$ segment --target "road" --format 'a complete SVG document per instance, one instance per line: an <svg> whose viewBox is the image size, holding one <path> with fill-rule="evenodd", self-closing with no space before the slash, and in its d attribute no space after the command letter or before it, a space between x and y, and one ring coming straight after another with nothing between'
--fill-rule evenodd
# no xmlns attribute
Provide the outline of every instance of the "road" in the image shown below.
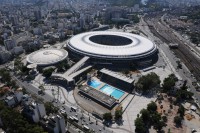
<svg viewBox="0 0 200 133"><path fill-rule="evenodd" d="M195 76L198 81L200 81L200 67L199 69L200 64L200 60L197 54L198 54L198 51L197 51L190 46L191 47L187 46L190 44L188 44L178 36L176 35L179 33L177 33L167 25L161 21L162 15L158 15L158 16L149 17L145 17L145 20L151 31L155 36L159 37L162 42L167 44L174 43L172 44L177 44L179 45L177 49L172 49L178 58L180 58L182 62L186 65L191 72Z"/></svg>
<svg viewBox="0 0 200 133"><path fill-rule="evenodd" d="M112 133L112 131L111 131L106 127L99 121L98 121L92 116L82 112L82 110L78 109L77 112L71 111L71 107L64 105L58 101L59 102L55 102L54 100L53 104L57 107L61 108L65 110L68 116L76 116L79 120L78 124L81 126L85 125L92 129L97 133ZM12 77L20 87L24 87L26 90L28 92L35 95L40 98L44 99L44 102L48 102L53 101L54 98L47 94L43 95L38 95L38 91L39 89L33 86L26 81L22 81L11 73ZM84 119L81 119L82 118Z"/></svg>
<svg viewBox="0 0 200 133"><path fill-rule="evenodd" d="M179 60L172 50L169 49L168 44L167 44L161 39L155 36L154 35L151 31L146 22L142 19L139 25L140 30L146 34L148 35L148 37L156 43L160 51L161 50L165 55L165 56L169 62L165 62L168 64L172 66L175 71L172 71L176 76L176 72L182 79L182 80L186 80L188 81L187 84L189 88L190 91L194 93L194 98L196 102L196 103L200 103L200 95L196 90L193 85L192 82L195 82L196 80L193 75L183 63L182 63L183 68L181 69L177 69L177 61Z"/></svg>

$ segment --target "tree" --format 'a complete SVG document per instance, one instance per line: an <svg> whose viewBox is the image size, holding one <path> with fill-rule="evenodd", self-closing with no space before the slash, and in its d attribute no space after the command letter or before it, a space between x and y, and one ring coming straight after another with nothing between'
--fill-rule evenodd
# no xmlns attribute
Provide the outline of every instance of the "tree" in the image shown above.
<svg viewBox="0 0 200 133"><path fill-rule="evenodd" d="M185 89L179 89L176 93L176 95L177 101L186 100L192 99L192 97L194 94L193 93L188 91Z"/></svg>
<svg viewBox="0 0 200 133"><path fill-rule="evenodd" d="M12 80L6 84L11 87L16 89L20 87L16 84L16 81Z"/></svg>
<svg viewBox="0 0 200 133"><path fill-rule="evenodd" d="M142 119L143 118L136 118L135 123L135 132L138 133L146 133L145 125Z"/></svg>
<svg viewBox="0 0 200 133"><path fill-rule="evenodd" d="M171 91L171 88L172 90L175 85L177 79L174 74L169 75L167 78L164 79L162 86L164 92L168 92Z"/></svg>
<svg viewBox="0 0 200 133"><path fill-rule="evenodd" d="M178 66L177 67L178 69L182 69L182 65L180 61L176 61Z"/></svg>
<svg viewBox="0 0 200 133"><path fill-rule="evenodd" d="M180 126L182 123L182 118L179 116L175 116L174 119L174 123L178 126Z"/></svg>
<svg viewBox="0 0 200 133"><path fill-rule="evenodd" d="M185 108L181 105L180 105L178 110L178 114L179 113L181 118L183 118L185 113Z"/></svg>
<svg viewBox="0 0 200 133"><path fill-rule="evenodd" d="M62 72L70 68L70 65L65 61L62 62L57 65L57 70L58 72Z"/></svg>
<svg viewBox="0 0 200 133"><path fill-rule="evenodd" d="M116 110L115 113L115 120L123 119L122 118L122 113L123 115L122 110Z"/></svg>
<svg viewBox="0 0 200 133"><path fill-rule="evenodd" d="M21 68L21 72L22 72L27 75L28 75L30 69L29 69L25 66L23 65Z"/></svg>
<svg viewBox="0 0 200 133"><path fill-rule="evenodd" d="M11 77L9 72L4 68L0 70L0 75L2 78L2 82L7 83L11 81Z"/></svg>
<svg viewBox="0 0 200 133"><path fill-rule="evenodd" d="M134 15L133 14L132 19L134 23L139 23L140 19L138 16L139 15Z"/></svg>
<svg viewBox="0 0 200 133"><path fill-rule="evenodd" d="M152 102L147 105L147 110L151 112L155 112L157 110L157 106L155 102Z"/></svg>
<svg viewBox="0 0 200 133"><path fill-rule="evenodd" d="M154 125L158 123L161 119L161 115L160 114L156 112L152 112L151 117L151 124Z"/></svg>
<svg viewBox="0 0 200 133"><path fill-rule="evenodd" d="M154 125L154 129L158 131L161 131L164 126L166 125L165 122L164 122L161 120L157 121Z"/></svg>
<svg viewBox="0 0 200 133"><path fill-rule="evenodd" d="M159 76L156 74L152 72L152 73L146 75L141 77L136 84L136 89L145 93L146 92L147 92L156 87L159 86L161 81L160 80Z"/></svg>
<svg viewBox="0 0 200 133"><path fill-rule="evenodd" d="M103 119L106 121L111 121L112 120L112 116L110 112L109 113L105 113L103 116Z"/></svg>
<svg viewBox="0 0 200 133"><path fill-rule="evenodd" d="M21 70L23 65L23 63L21 61L21 57L16 57L18 58L15 58L14 62L14 66L15 70Z"/></svg>
<svg viewBox="0 0 200 133"><path fill-rule="evenodd" d="M187 80L185 80L184 83L180 89L185 90L187 90L188 89L187 84Z"/></svg>
<svg viewBox="0 0 200 133"><path fill-rule="evenodd" d="M52 68L48 68L50 69L45 69L43 72L43 76L46 76L44 77L48 78L53 74L51 73L55 70Z"/></svg>
<svg viewBox="0 0 200 133"><path fill-rule="evenodd" d="M149 121L150 117L150 113L147 109L142 109L140 112L142 120L143 118L144 123L147 123Z"/></svg>
<svg viewBox="0 0 200 133"><path fill-rule="evenodd" d="M46 102L44 105L46 110L47 115L49 115L51 113L58 113L58 110L60 110L56 107L50 102Z"/></svg>
<svg viewBox="0 0 200 133"><path fill-rule="evenodd" d="M167 121L167 117L166 116L162 116L163 123L164 121L166 124Z"/></svg>

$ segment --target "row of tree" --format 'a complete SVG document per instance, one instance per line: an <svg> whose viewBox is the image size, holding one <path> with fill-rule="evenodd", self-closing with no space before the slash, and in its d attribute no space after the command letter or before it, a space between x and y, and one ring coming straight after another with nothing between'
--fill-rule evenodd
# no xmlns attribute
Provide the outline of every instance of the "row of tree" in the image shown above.
<svg viewBox="0 0 200 133"><path fill-rule="evenodd" d="M114 119L117 121L122 119L122 116L123 112L122 107L118 107L115 111L115 114ZM103 116L103 119L106 121L112 121L113 116L112 115L109 111L107 114L106 112Z"/></svg>
<svg viewBox="0 0 200 133"><path fill-rule="evenodd" d="M167 117L165 116L160 116L162 115L157 112L157 106L155 102L152 102L147 105L147 109L142 109L140 112L140 116L139 114L135 121L135 132L140 133L146 133L151 126L153 126L153 127L156 131L160 132L165 125L166 127Z"/></svg>
<svg viewBox="0 0 200 133"><path fill-rule="evenodd" d="M184 81L183 85L178 88L175 86L178 79L174 74L169 75L168 77L164 79L163 83L160 87L160 79L158 75L152 72L152 73L142 76L135 85L136 91L140 92L144 94L153 91L158 91L166 93L170 95L176 96L177 100L177 102L181 102L187 100L191 100L193 95L193 93L188 91L187 89L188 89L187 85L187 81ZM176 92L176 93L173 92L177 91Z"/></svg>
<svg viewBox="0 0 200 133"><path fill-rule="evenodd" d="M11 79L11 76L8 70L4 68L2 69L0 69L1 82L5 84L10 87L14 88L18 88L18 86L15 81Z"/></svg>
<svg viewBox="0 0 200 133"><path fill-rule="evenodd" d="M193 93L188 91L187 83L186 79L181 87L180 85L180 88L177 88L175 85L178 80L176 76L173 74L170 75L166 78L164 80L162 86L162 90L163 92L176 97L176 101L177 103L181 103L183 101L187 100L191 100L193 95ZM176 93L173 92L177 91L176 92Z"/></svg>

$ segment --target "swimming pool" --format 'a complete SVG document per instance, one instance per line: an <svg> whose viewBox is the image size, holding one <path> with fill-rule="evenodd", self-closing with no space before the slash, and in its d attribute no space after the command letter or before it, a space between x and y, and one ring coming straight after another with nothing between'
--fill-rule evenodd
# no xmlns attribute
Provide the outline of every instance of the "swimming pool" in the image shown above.
<svg viewBox="0 0 200 133"><path fill-rule="evenodd" d="M105 94L110 95L117 99L119 99L123 96L125 92L122 91L118 89L108 85L104 85L100 90L105 93Z"/></svg>
<svg viewBox="0 0 200 133"><path fill-rule="evenodd" d="M88 85L96 89L97 87L101 85L101 83L95 80L91 80L87 82Z"/></svg>

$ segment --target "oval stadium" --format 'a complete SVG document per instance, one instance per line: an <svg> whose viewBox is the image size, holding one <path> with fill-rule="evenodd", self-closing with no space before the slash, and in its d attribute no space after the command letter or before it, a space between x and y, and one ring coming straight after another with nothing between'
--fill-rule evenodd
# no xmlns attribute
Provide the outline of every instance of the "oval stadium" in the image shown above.
<svg viewBox="0 0 200 133"><path fill-rule="evenodd" d="M39 50L32 53L27 56L27 62L32 64L36 64L38 66L46 66L55 64L60 62L64 60L68 57L68 52L62 49L41 49L43 50Z"/></svg>
<svg viewBox="0 0 200 133"><path fill-rule="evenodd" d="M76 35L69 40L67 47L70 52L72 55L77 57L84 56L88 56L94 59L99 59L102 61L119 61L117 62L124 61L138 61L144 59L151 59L153 55L157 55L157 48L155 44L146 38L143 37L135 34L128 33L122 32L102 31L96 31L94 32L89 32L83 33Z"/></svg>

